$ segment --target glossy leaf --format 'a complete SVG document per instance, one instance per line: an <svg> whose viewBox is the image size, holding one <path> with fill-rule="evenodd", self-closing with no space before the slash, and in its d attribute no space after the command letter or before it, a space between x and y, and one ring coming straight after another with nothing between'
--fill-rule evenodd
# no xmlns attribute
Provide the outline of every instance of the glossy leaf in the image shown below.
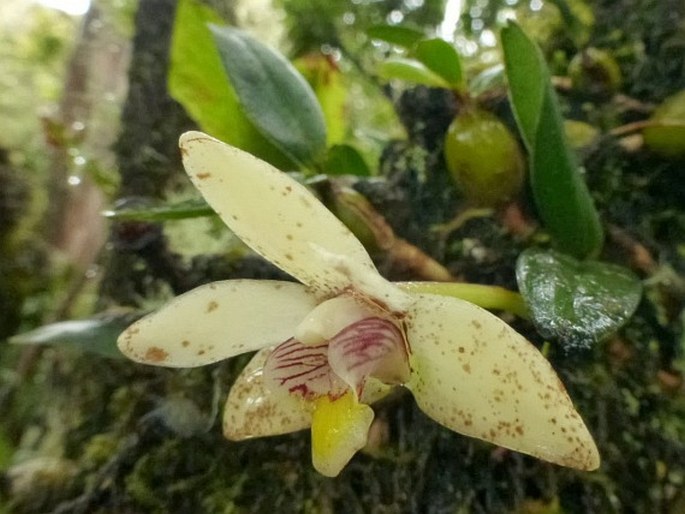
<svg viewBox="0 0 685 514"><path fill-rule="evenodd" d="M179 0L173 32L168 79L168 85L171 96L180 103L194 120L204 131L247 151L281 168L293 167L292 161L264 137L246 116L238 101L237 95L228 79L207 23L221 23L221 19L215 11L197 0Z"/></svg>
<svg viewBox="0 0 685 514"><path fill-rule="evenodd" d="M437 74L450 84L450 86L456 89L462 89L465 87L460 57L453 45L439 38L420 41L417 45L415 53L418 60L422 63L429 69Z"/></svg>
<svg viewBox="0 0 685 514"><path fill-rule="evenodd" d="M394 45L408 49L412 47L425 37L423 32L419 30L404 26L377 25L368 29L367 33L369 37L387 42Z"/></svg>
<svg viewBox="0 0 685 514"><path fill-rule="evenodd" d="M326 147L326 128L323 113L310 86L300 74L282 55L268 47L244 31L235 28L210 25L222 62L247 117L265 137L295 161L306 166L317 159Z"/></svg>
<svg viewBox="0 0 685 514"><path fill-rule="evenodd" d="M26 345L66 345L84 351L109 357L118 358L123 357L117 347L117 338L130 324L140 317L141 313L121 312L112 312L99 315L87 319L64 321L50 324L39 327L31 331L14 336L8 341L13 344Z"/></svg>
<svg viewBox="0 0 685 514"><path fill-rule="evenodd" d="M587 347L613 333L628 321L636 309L642 294L641 282L628 270L616 265L594 261L581 262L569 256L557 252L529 249L522 253L517 262L517 279L520 291L527 303L533 320L538 330L544 337L557 339L568 349Z"/></svg>
<svg viewBox="0 0 685 514"><path fill-rule="evenodd" d="M325 164L325 171L327 175L344 175L367 176L371 175L371 170L360 153L352 146L344 144L331 146L327 152Z"/></svg>
<svg viewBox="0 0 685 514"><path fill-rule="evenodd" d="M518 124L530 156L530 172L531 186L538 212L558 249L581 258L598 253L603 243L603 232L598 215L573 153L565 138L563 123L556 97L551 85L548 70L540 50L515 23L511 22L502 31L502 41L512 104Z"/></svg>
<svg viewBox="0 0 685 514"><path fill-rule="evenodd" d="M385 79L397 79L431 87L450 88L449 83L439 75L431 70L422 63L416 60L404 58L393 58L385 61L379 66L378 71L379 76Z"/></svg>
<svg viewBox="0 0 685 514"><path fill-rule="evenodd" d="M157 222L173 220L179 220L200 217L212 216L216 214L207 203L202 199L188 199L180 202L169 204L143 208L125 208L109 210L104 212L104 216L115 220Z"/></svg>

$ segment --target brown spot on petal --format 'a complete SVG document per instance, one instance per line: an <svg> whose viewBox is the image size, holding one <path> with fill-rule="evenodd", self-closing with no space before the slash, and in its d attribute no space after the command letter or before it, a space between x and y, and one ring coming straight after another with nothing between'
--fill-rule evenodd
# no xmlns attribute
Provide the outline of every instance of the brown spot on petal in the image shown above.
<svg viewBox="0 0 685 514"><path fill-rule="evenodd" d="M206 313L212 312L218 308L218 303L215 301L210 301L208 304Z"/></svg>
<svg viewBox="0 0 685 514"><path fill-rule="evenodd" d="M207 172L203 173L197 173L196 175L199 180L204 180L210 177L211 175L211 173Z"/></svg>
<svg viewBox="0 0 685 514"><path fill-rule="evenodd" d="M184 348L189 346L190 344L191 343L187 340L183 340L182 343L181 343Z"/></svg>
<svg viewBox="0 0 685 514"><path fill-rule="evenodd" d="M165 361L168 357L168 352L163 349L158 347L153 346L148 348L145 354L145 360L151 362L156 363Z"/></svg>

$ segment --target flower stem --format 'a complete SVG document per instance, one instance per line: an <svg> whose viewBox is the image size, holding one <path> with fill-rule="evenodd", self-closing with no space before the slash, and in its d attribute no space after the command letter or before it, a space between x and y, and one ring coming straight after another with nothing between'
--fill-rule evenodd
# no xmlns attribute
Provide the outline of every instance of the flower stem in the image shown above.
<svg viewBox="0 0 685 514"><path fill-rule="evenodd" d="M529 319L529 313L524 301L520 294L498 286L492 286L479 284L447 282L400 282L396 284L406 291L414 293L421 293L434 294L453 297L468 301L483 308L508 311L524 319Z"/></svg>

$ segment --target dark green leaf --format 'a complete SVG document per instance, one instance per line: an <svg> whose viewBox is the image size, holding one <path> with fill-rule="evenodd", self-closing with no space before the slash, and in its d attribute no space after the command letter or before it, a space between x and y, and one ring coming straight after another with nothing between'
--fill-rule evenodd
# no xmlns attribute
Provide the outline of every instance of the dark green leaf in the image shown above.
<svg viewBox="0 0 685 514"><path fill-rule="evenodd" d="M43 326L28 332L11 337L9 342L13 344L28 345L52 345L63 344L80 350L116 358L123 358L116 345L117 338L129 325L141 317L143 313L121 312L104 313L89 319L66 321L59 322Z"/></svg>
<svg viewBox="0 0 685 514"><path fill-rule="evenodd" d="M394 45L408 49L412 47L424 38L424 33L419 30L404 26L377 25L368 29L367 34L370 38L381 40Z"/></svg>
<svg viewBox="0 0 685 514"><path fill-rule="evenodd" d="M326 146L326 130L324 116L314 93L308 83L284 57L245 32L235 28L210 25L222 62L247 117L264 136L296 162L308 166L322 154Z"/></svg>
<svg viewBox="0 0 685 514"><path fill-rule="evenodd" d="M416 47L416 56L421 63L440 76L449 83L452 88L461 90L465 87L460 57L455 48L449 43L441 39L437 38L420 41Z"/></svg>
<svg viewBox="0 0 685 514"><path fill-rule="evenodd" d="M536 139L537 129L542 112L544 98L547 93L549 78L548 70L541 54L533 41L529 39L517 25L510 23L501 33L505 62L505 70L509 84L511 99L520 131L531 152Z"/></svg>
<svg viewBox="0 0 685 514"><path fill-rule="evenodd" d="M581 262L569 256L557 252L529 249L520 254L517 264L517 280L520 291L530 310L532 318L538 330L544 337L557 339L568 349L587 347L613 333L629 320L637 307L642 293L641 283L630 271L620 266L594 261Z"/></svg>
<svg viewBox="0 0 685 514"><path fill-rule="evenodd" d="M450 85L440 76L429 69L422 63L413 59L399 58L393 58L385 61L379 66L378 71L379 76L386 79L398 79L414 83L433 87L450 88Z"/></svg>
<svg viewBox="0 0 685 514"><path fill-rule="evenodd" d="M185 219L215 215L215 213L203 199L191 199L176 203L144 208L124 208L105 211L104 216L117 220L156 222Z"/></svg>
<svg viewBox="0 0 685 514"><path fill-rule="evenodd" d="M511 22L502 31L502 41L512 104L518 124L530 156L531 186L538 212L558 249L581 258L598 253L603 243L603 233L598 214L572 151L566 141L558 103L550 82L548 70L540 50L515 23Z"/></svg>
<svg viewBox="0 0 685 514"><path fill-rule="evenodd" d="M178 6L175 18L168 79L168 86L172 97L178 101L205 132L255 155L282 169L287 169L293 167L293 162L262 135L245 115L239 103L238 98L229 81L207 23L221 21L219 17L212 9L196 0L180 0Z"/></svg>
<svg viewBox="0 0 685 514"><path fill-rule="evenodd" d="M324 170L327 175L345 175L368 176L372 173L361 154L352 146L344 144L339 144L328 149Z"/></svg>

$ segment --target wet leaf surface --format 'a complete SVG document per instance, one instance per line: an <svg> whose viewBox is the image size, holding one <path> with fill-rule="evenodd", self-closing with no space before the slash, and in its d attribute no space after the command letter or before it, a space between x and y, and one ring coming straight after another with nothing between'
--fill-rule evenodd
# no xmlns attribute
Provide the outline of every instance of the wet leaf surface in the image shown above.
<svg viewBox="0 0 685 514"><path fill-rule="evenodd" d="M537 249L530 249L523 252L518 259L516 272L520 291L527 303L533 320L538 330L544 337L556 339L568 350L587 347L613 333L628 321L636 309L642 294L641 282L628 270L616 265L594 261L580 261L557 252Z"/></svg>

